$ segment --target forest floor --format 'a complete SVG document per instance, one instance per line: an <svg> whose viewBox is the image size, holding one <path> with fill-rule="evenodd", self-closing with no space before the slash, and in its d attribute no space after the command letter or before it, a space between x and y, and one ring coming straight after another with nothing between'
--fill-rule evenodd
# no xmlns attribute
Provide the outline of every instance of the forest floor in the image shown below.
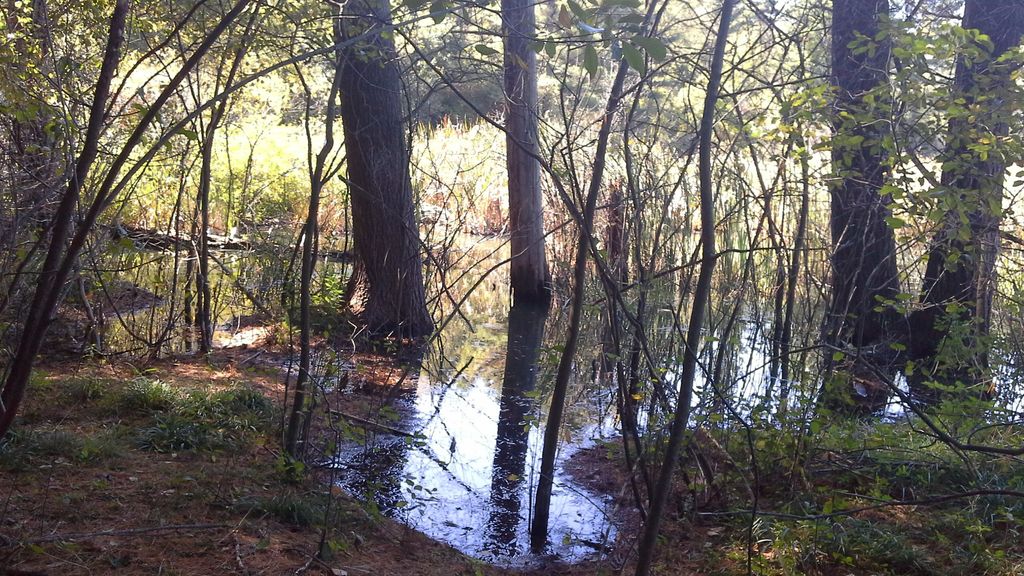
<svg viewBox="0 0 1024 576"><path fill-rule="evenodd" d="M241 347L219 349L206 359L191 357L155 361L142 368L126 362L83 359L44 362L35 373L13 436L0 445L0 575L107 574L207 575L212 574L445 575L612 574L614 567L604 562L569 566L550 561L517 570L491 566L372 511L327 482L324 470L297 471L285 465L276 434L284 381L275 351ZM249 390L272 402L273 412L245 415L266 408ZM376 374L384 379L397 372L382 369ZM347 412L357 412L358 405L341 406ZM363 360L384 364L380 357Z"/></svg>

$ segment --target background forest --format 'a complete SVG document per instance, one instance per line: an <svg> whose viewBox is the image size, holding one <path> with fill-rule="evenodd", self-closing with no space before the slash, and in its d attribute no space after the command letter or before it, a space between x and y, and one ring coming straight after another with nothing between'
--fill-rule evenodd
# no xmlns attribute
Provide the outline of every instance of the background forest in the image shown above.
<svg viewBox="0 0 1024 576"><path fill-rule="evenodd" d="M542 2L226 0L8 0L3 6L0 128L0 466L15 485L20 469L63 453L95 465L81 438L55 437L38 407L66 402L82 413L106 414L99 428L125 450L217 452L253 433L273 447L275 475L298 483L340 468L348 444L367 444L366 430L403 439L402 453L365 452L363 458L401 469L389 483L346 487L379 515L439 499L408 473L409 452L457 455L455 431L434 451L429 428L449 388L470 399L475 380L487 380L499 438L484 472L501 529L485 550L459 549L497 563L530 551L560 554L582 542L601 558L581 573L951 573L1018 574L1022 569L1024 306L1024 0L547 0ZM200 398L145 369L188 358L216 364L218 351L245 349L273 364L281 386L264 395L244 386ZM603 494L620 507L602 538L560 532L562 453L585 446ZM129 385L64 377L79 367L121 363L140 368ZM412 417L394 399L415 393L419 381L443 399ZM349 538L334 520L309 521L323 531L315 558L329 564L325 545ZM0 537L15 559L39 545ZM458 537L425 532L459 547Z"/></svg>

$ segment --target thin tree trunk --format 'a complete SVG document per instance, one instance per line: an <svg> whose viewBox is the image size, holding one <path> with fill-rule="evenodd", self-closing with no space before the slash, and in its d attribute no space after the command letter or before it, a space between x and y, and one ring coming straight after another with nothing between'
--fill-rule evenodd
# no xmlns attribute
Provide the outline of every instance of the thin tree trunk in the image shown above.
<svg viewBox="0 0 1024 576"><path fill-rule="evenodd" d="M328 159L335 146L334 130L337 113L337 103L341 88L344 55L340 47L335 54L334 76L328 97L324 133L324 143L315 158L310 177L311 186L307 217L303 233L300 284L300 358L289 419L285 437L285 450L293 457L300 457L305 441L303 431L309 418L309 387L311 359L311 298L312 280L317 259L319 206L321 194L332 170L328 167ZM334 13L333 36L336 44L341 44L341 19ZM307 122L309 117L309 105L312 95L307 92Z"/></svg>
<svg viewBox="0 0 1024 576"><path fill-rule="evenodd" d="M558 438L568 387L579 339L584 303L586 283L587 256L592 239L594 218L597 201L602 183L608 145L613 120L622 97L622 91L628 67L622 60L612 84L608 101L604 111L598 135L593 168L581 218L578 222L580 229L574 264L572 304L567 337L559 362L548 417L546 422L534 516L531 528L531 547L537 553L546 547L554 474L554 467L558 444Z"/></svg>
<svg viewBox="0 0 1024 576"><path fill-rule="evenodd" d="M715 111L721 79L726 46L735 0L724 0L720 17L699 133L699 174L702 258L687 330L680 384L669 439L638 548L637 576L647 576L650 572L660 527L689 419L699 350L703 339L703 330L716 258L714 201L712 174L712 142Z"/></svg>
<svg viewBox="0 0 1024 576"><path fill-rule="evenodd" d="M198 239L197 306L197 322L200 332L199 352L206 354L212 350L213 342L214 321L212 317L212 296L210 282L210 250L209 246L210 214L210 195L212 183L212 159L216 133L226 113L230 99L224 98L212 110L200 142L201 159L198 201L200 218ZM251 43L251 32L260 11L255 10L250 16L245 29L236 47L226 79L222 86L231 86ZM223 60L218 72L217 88L221 87L220 74L223 70Z"/></svg>
<svg viewBox="0 0 1024 576"><path fill-rule="evenodd" d="M98 152L99 138L104 124L104 109L120 53L128 8L128 0L119 0L115 6L110 30L82 149L52 222L52 230L47 253L14 358L0 394L0 436L6 433L13 421L52 315L63 295L64 287L97 219L124 186L117 184L121 170L131 160L133 152L174 92L195 68L216 41L248 4L250 0L239 0L207 35L178 71L163 88L128 137L96 189L97 193L75 229L73 220L83 186Z"/></svg>
<svg viewBox="0 0 1024 576"><path fill-rule="evenodd" d="M48 252L39 275L39 282L30 307L16 354L10 365L0 398L0 439L4 436L12 424L25 391L35 358L38 353L56 305L72 267L75 254L64 255L65 245L72 231L76 210L83 185L96 158L104 119L104 112L112 83L120 57L129 5L128 0L119 0L115 5L110 21L103 61L97 81L82 150L75 165L75 170L54 216Z"/></svg>

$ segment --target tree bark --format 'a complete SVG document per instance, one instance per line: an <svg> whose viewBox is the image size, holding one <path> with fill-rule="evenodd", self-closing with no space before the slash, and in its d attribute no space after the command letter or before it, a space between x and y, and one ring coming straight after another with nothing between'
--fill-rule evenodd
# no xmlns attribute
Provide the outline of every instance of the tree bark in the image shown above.
<svg viewBox="0 0 1024 576"><path fill-rule="evenodd" d="M426 308L418 232L415 217L401 101L401 85L393 41L384 33L390 23L390 8L387 0L352 0L344 4L341 20L343 40L350 40L377 26L381 31L345 47L341 75L341 100L340 113L344 129L355 247L358 263L354 268L349 297L351 309L362 317L369 331L376 334L393 333L411 338L432 332L433 322Z"/></svg>
<svg viewBox="0 0 1024 576"><path fill-rule="evenodd" d="M548 305L550 300L550 277L545 254L541 168L538 159L537 77L536 56L529 44L535 33L534 0L502 0L502 34L504 45L504 88L506 103L506 160L508 175L511 263L511 288L514 302Z"/></svg>
<svg viewBox="0 0 1024 576"><path fill-rule="evenodd" d="M966 0L962 27L977 30L989 38L992 47L978 41L973 48L976 52L971 58L959 57L956 67L953 91L966 103L950 115L941 182L944 194L953 199L930 248L921 299L922 308L912 315L909 347L916 369L910 383L914 396L927 403L942 396L928 382L963 388L973 388L982 393L989 393L988 341L992 298L995 290L995 261L998 254L999 230L1002 213L1004 172L1013 159L1005 158L998 144L999 139L1008 135L1008 118L1019 109L1020 103L1009 98L1012 66L997 61L1006 51L1018 45L1024 35L1024 0Z"/></svg>
<svg viewBox="0 0 1024 576"><path fill-rule="evenodd" d="M870 410L880 408L888 396L888 387L875 381L874 370L893 371L894 351L890 346L899 327L900 315L882 301L893 302L899 290L894 234L886 219L890 217L889 199L880 193L887 177L881 143L887 130L883 121L888 100L877 93L888 79L889 43L886 39L877 40L883 22L889 15L889 0L834 0L832 19L832 82L835 89L835 107L832 150L833 182L831 187L832 293L825 338L831 346L855 351L836 368L841 376L826 384L823 400L827 407L845 410L857 407ZM854 396L853 379L858 383L858 397Z"/></svg>

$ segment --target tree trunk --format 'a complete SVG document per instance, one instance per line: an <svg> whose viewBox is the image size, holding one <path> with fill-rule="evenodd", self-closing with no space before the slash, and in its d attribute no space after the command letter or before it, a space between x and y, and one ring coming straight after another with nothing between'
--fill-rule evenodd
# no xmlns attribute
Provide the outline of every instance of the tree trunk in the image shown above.
<svg viewBox="0 0 1024 576"><path fill-rule="evenodd" d="M881 192L886 176L881 141L887 130L880 118L886 115L887 99L876 93L888 78L889 41L876 39L882 22L889 14L889 0L834 0L832 20L832 81L835 88L835 119L832 144L833 183L831 187L832 291L826 338L830 345L856 351L837 367L841 376L827 385L823 399L827 407L846 410L855 407L871 410L882 407L888 395L888 387L874 379L874 370L892 373L895 358L891 347L900 318L893 308L881 302L894 300L899 290L894 234L886 219L890 216L889 201ZM865 42L873 42L872 49L860 45ZM859 384L854 397L854 381Z"/></svg>
<svg viewBox="0 0 1024 576"><path fill-rule="evenodd" d="M382 334L391 333L411 337L427 334L433 329L433 322L426 308L417 224L415 220L401 99L402 89L394 46L389 36L376 32L345 48L341 76L341 114L344 130L355 248L358 260L350 290L350 307L361 316L371 333ZM341 20L343 39L350 40L377 26L382 33L390 22L390 8L387 0L352 0L344 4Z"/></svg>
<svg viewBox="0 0 1024 576"><path fill-rule="evenodd" d="M128 0L118 0L113 11L103 61L97 81L82 147L59 204L50 223L51 232L46 257L39 274L36 289L25 320L15 356L9 364L0 399L0 438L9 429L22 399L36 357L40 349L53 313L63 296L65 286L73 268L98 218L123 188L124 179L118 184L121 172L173 93L196 67L221 35L247 6L251 0L238 0L232 9L208 32L201 43L162 89L124 142L118 154L113 158L88 207L82 212L77 211L85 181L99 152L99 140L104 125L107 100L120 56L128 7ZM127 178L146 162L141 161L127 171ZM154 147L146 156L153 157Z"/></svg>
<svg viewBox="0 0 1024 576"><path fill-rule="evenodd" d="M501 0L504 52L504 88L507 108L506 121L506 160L508 175L511 263L511 290L515 302L549 305L550 297L550 276L546 262L540 168L538 158L537 80L536 55L529 45L535 31L534 1L530 0Z"/></svg>
<svg viewBox="0 0 1024 576"><path fill-rule="evenodd" d="M949 113L949 134L943 159L942 192L953 200L930 249L921 298L922 309L912 314L909 347L916 369L911 381L912 392L920 401L931 402L940 397L930 382L961 388L970 387L986 394L989 390L989 375L987 354L991 303L995 287L995 261L998 253L999 229L1002 211L1004 173L1012 158L1005 158L997 141L1008 134L1008 119L1020 106L1007 97L1010 87L1012 66L995 62L1006 51L1018 45L1024 33L1024 0L966 0L963 22L963 29L979 31L991 40L991 49L980 41L970 48L974 53L970 59L959 57L956 68L953 91L966 103Z"/></svg>
<svg viewBox="0 0 1024 576"><path fill-rule="evenodd" d="M735 0L724 0L720 16L699 132L699 184L702 257L687 328L684 355L676 404L667 445L654 492L651 496L649 511L638 546L636 576L648 576L653 563L654 552L674 475L689 419L697 366L697 356L704 338L704 328L707 305L711 295L711 282L717 258L716 251L714 196L712 176L712 152L715 111L721 80L726 46Z"/></svg>
<svg viewBox="0 0 1024 576"><path fill-rule="evenodd" d="M310 195L306 221L303 228L300 285L300 357L290 414L284 440L284 448L291 457L298 458L303 455L306 441L304 432L307 428L313 403L309 388L312 352L311 297L313 277L318 256L319 222L319 209L322 192L333 172L328 160L335 147L335 123L337 115L337 103L341 85L343 54L339 48L334 55L335 73L328 96L326 116L324 126L324 142L314 159L310 176ZM340 19L332 12L336 19L332 27L335 44L341 43ZM306 128L309 133L311 92L306 87Z"/></svg>
<svg viewBox="0 0 1024 576"><path fill-rule="evenodd" d="M566 341L560 356L549 412L545 427L540 472L535 503L535 512L530 531L532 552L539 553L547 544L548 527L553 486L555 459L558 447L559 433L570 379L574 370L575 356L578 347L584 304L586 274L588 255L593 239L593 227L597 201L602 184L612 123L623 96L623 87L629 66L622 60L611 86L608 100L604 110L596 143L593 167L582 213L574 206L570 206L579 229L579 237L574 261L572 302Z"/></svg>

